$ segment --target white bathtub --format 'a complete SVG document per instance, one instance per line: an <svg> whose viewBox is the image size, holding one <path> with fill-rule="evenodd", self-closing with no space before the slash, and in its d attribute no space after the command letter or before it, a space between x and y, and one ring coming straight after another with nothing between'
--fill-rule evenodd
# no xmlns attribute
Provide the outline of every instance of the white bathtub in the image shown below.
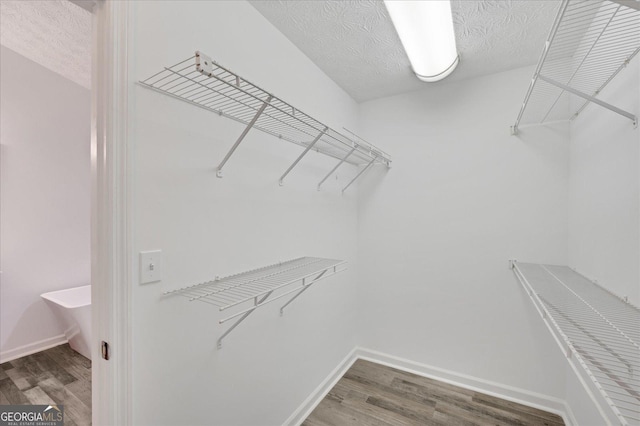
<svg viewBox="0 0 640 426"><path fill-rule="evenodd" d="M45 293L40 295L54 311L64 326L66 338L68 339L70 347L91 360L91 285L78 287Z"/></svg>

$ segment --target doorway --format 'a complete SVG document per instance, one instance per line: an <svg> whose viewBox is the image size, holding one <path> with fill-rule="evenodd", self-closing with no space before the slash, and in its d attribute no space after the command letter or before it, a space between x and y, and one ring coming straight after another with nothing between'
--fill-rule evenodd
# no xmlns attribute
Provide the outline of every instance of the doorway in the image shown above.
<svg viewBox="0 0 640 426"><path fill-rule="evenodd" d="M121 167L120 158L112 155L119 143L107 143L119 114L104 114L113 97L102 88L116 88L106 81L115 74L105 63L120 66L104 58L125 50L114 48L114 34L123 29L114 24L112 10L128 10L124 7L94 0L2 1L2 129L0 151L2 225L0 229L0 280L2 327L0 331L0 404L58 404L73 407L67 414L74 424L102 423L127 424L128 392L115 392L114 383L127 383L128 374L118 376L114 367L126 361L120 351L128 350L127 344L115 344L128 339L127 315L113 315L115 299L127 306L127 280L118 280L123 284L112 298L113 282L121 268L113 265L126 250L115 249L114 239L126 243L126 227L114 232L114 217L127 212L114 212L115 188L126 193L126 186L108 168ZM69 312L56 312L56 297L41 296L91 285L90 316L83 322L67 319ZM72 342L82 328L87 342L85 350ZM114 348L110 361L102 358L102 341ZM123 324L119 333L113 332L117 324ZM86 307L87 303L78 301L78 307Z"/></svg>

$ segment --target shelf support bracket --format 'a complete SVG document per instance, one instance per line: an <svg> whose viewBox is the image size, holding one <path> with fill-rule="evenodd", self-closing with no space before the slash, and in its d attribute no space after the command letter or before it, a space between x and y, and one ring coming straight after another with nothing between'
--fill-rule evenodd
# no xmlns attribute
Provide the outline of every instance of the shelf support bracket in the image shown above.
<svg viewBox="0 0 640 426"><path fill-rule="evenodd" d="M279 180L279 185L282 186L284 179L299 162L313 147L321 138L325 134L329 127L325 126L324 128L308 146L305 149L295 161L291 165L284 173Z"/></svg>
<svg viewBox="0 0 640 426"><path fill-rule="evenodd" d="M357 149L358 145L354 145L354 147L339 161L336 165L320 182L317 187L318 192L319 191L322 184L339 168L356 149Z"/></svg>
<svg viewBox="0 0 640 426"><path fill-rule="evenodd" d="M273 97L269 95L250 122L249 122L244 130L221 162L216 169L216 176L219 178L223 178L222 169L226 163L235 151L251 129L255 124L266 108L270 103Z"/></svg>
<svg viewBox="0 0 640 426"><path fill-rule="evenodd" d="M364 172L370 168L377 159L379 157L374 157L354 178L343 188L342 192L343 194Z"/></svg>
<svg viewBox="0 0 640 426"><path fill-rule="evenodd" d="M286 307L291 303L299 296L322 277L328 270L329 269L326 269L323 271L313 279L310 283L306 284L305 283L305 279L303 279L303 284L302 289L298 292L290 299L280 308L280 315L282 316L284 312L285 307ZM334 268L334 273L335 271L335 266Z"/></svg>
<svg viewBox="0 0 640 426"><path fill-rule="evenodd" d="M549 78L543 75L538 75L539 79L564 90L575 95L580 97L590 102L594 103L612 111L627 118L631 120L635 123L637 122L637 118L635 115L614 106L610 104L592 96L566 85Z"/></svg>
<svg viewBox="0 0 640 426"><path fill-rule="evenodd" d="M258 301L258 297L254 298L254 307L246 312L232 325L218 338L217 343L217 348L220 349L222 348L222 341L224 337L225 337L243 321L261 305L272 293L272 290L259 299Z"/></svg>

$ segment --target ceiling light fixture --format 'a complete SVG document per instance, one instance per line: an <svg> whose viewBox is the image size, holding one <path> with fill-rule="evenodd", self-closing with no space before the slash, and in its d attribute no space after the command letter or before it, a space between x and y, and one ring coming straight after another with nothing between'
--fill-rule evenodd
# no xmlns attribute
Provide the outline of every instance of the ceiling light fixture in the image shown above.
<svg viewBox="0 0 640 426"><path fill-rule="evenodd" d="M450 0L416 0L412 1L394 0L383 0L417 77L422 81L433 82L443 79L453 72L459 61L457 51L452 17Z"/></svg>

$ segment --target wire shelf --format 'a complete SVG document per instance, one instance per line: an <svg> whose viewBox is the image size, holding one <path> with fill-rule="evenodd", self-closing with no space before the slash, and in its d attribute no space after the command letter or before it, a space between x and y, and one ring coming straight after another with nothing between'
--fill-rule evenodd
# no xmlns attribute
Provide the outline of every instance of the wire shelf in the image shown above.
<svg viewBox="0 0 640 426"><path fill-rule="evenodd" d="M553 266L513 262L513 268L516 275L530 296L563 350L567 349L567 358L575 357L582 368L598 389L613 412L623 425L640 423L640 310L565 266Z"/></svg>
<svg viewBox="0 0 640 426"><path fill-rule="evenodd" d="M197 51L195 55L169 67L140 82L143 86L239 122L247 126L244 132L218 167L219 172L250 129L255 128L271 135L304 147L305 151L281 178L281 182L288 173L310 149L324 154L350 164L371 166L377 164L390 166L391 158L387 153L349 132L353 136L349 137L333 129L308 115L286 102L213 61L201 52Z"/></svg>
<svg viewBox="0 0 640 426"><path fill-rule="evenodd" d="M191 301L198 301L217 306L222 311L244 304L250 304L251 306L219 321L221 324L237 317L241 318L225 332L218 340L218 347L221 347L222 339L251 313L259 307L295 293L279 310L282 315L284 308L312 285L322 280L345 270L346 262L341 260L312 257L302 257L234 275L229 276L166 292L163 294L168 295L174 294L186 297ZM281 294L273 296L277 291Z"/></svg>
<svg viewBox="0 0 640 426"><path fill-rule="evenodd" d="M583 0L563 0L552 28L512 131L515 135L520 125L534 125L574 119L592 102L609 109L630 119L637 125L636 115L616 107L597 98L600 93L617 74L624 69L640 50L640 2L635 1ZM581 100L575 103L569 102L573 94Z"/></svg>

